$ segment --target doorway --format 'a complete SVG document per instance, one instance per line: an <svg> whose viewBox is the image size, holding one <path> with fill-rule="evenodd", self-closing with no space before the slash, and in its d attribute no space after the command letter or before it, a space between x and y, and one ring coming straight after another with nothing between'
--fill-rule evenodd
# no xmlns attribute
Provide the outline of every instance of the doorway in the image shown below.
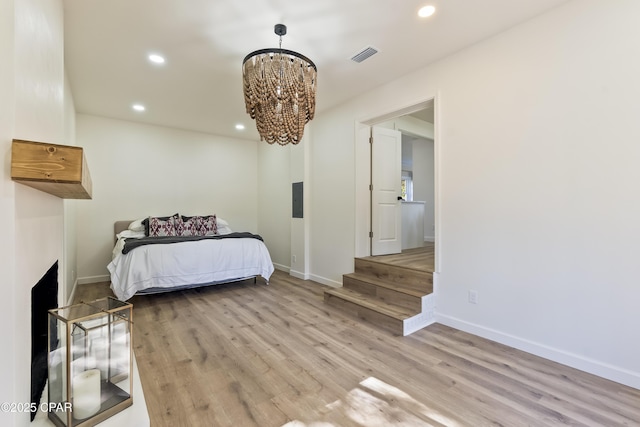
<svg viewBox="0 0 640 427"><path fill-rule="evenodd" d="M412 180L421 180L422 188L418 197L431 199L429 206L425 206L424 233L422 237L426 241L425 245L434 245L434 270L437 271L438 235L438 164L437 160L438 146L436 123L437 102L435 97L411 106L384 114L356 123L356 241L355 248L357 257L371 256L371 232L372 228L371 213L371 198L370 185L373 177L376 172L369 161L371 154L371 145L368 138L373 126L384 126L399 130L413 143L427 140L432 146L432 166L430 182L425 184L423 181L427 172L419 170L411 170ZM430 188L425 190L425 186Z"/></svg>

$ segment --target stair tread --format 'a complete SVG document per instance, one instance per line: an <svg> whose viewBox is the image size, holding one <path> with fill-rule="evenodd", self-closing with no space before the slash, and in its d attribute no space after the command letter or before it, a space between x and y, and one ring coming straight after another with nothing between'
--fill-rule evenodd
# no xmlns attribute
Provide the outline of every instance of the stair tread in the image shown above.
<svg viewBox="0 0 640 427"><path fill-rule="evenodd" d="M419 268L408 266L391 264L383 260L376 259L376 256L370 256L368 257L363 257L355 258L355 262L370 263L383 266L389 268L395 268L412 271L418 274L433 274L433 271L427 269Z"/></svg>
<svg viewBox="0 0 640 427"><path fill-rule="evenodd" d="M420 291L407 287L400 285L396 282L391 280L384 279L373 276L369 274L355 273L350 273L343 276L357 280L375 285L381 287L403 293L413 296L417 297L421 297L430 293L426 291Z"/></svg>
<svg viewBox="0 0 640 427"><path fill-rule="evenodd" d="M349 301L388 316L399 320L403 320L418 314L418 312L393 304L382 301L372 296L368 295L349 289L343 287L334 289L326 290L324 292Z"/></svg>

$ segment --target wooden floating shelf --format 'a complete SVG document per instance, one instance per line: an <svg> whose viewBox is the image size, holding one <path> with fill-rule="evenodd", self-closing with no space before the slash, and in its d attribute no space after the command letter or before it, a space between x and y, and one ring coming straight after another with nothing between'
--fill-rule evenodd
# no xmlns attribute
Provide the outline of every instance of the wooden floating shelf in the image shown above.
<svg viewBox="0 0 640 427"><path fill-rule="evenodd" d="M14 181L65 199L92 199L92 182L82 147L68 146L14 139L12 144L11 177Z"/></svg>

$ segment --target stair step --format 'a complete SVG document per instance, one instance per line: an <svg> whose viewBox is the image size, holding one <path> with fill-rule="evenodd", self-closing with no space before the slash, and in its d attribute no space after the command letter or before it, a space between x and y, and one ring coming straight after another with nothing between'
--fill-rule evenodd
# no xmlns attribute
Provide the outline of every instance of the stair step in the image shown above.
<svg viewBox="0 0 640 427"><path fill-rule="evenodd" d="M376 286L381 287L403 293L413 296L418 297L429 294L411 287L405 287L401 284L389 280L384 278L375 277L367 274L357 273L343 274L343 279L348 278L351 280L357 280L357 281L369 283Z"/></svg>
<svg viewBox="0 0 640 427"><path fill-rule="evenodd" d="M423 291L403 287L394 282L374 277L366 274L353 273L343 275L343 284L344 288L352 290L375 297L382 301L398 305L413 310L421 310L422 304L422 297L427 294Z"/></svg>
<svg viewBox="0 0 640 427"><path fill-rule="evenodd" d="M433 273L426 271L391 265L379 262L369 258L355 258L355 273L366 275L382 280L393 282L398 284L405 289L411 289L419 291L426 295L433 292Z"/></svg>
<svg viewBox="0 0 640 427"><path fill-rule="evenodd" d="M419 314L419 310L412 310L393 304L388 303L369 295L345 288L339 288L324 291L324 299L325 302L340 308L364 320L368 321L386 329L395 334L399 335L403 335L404 327L404 320Z"/></svg>

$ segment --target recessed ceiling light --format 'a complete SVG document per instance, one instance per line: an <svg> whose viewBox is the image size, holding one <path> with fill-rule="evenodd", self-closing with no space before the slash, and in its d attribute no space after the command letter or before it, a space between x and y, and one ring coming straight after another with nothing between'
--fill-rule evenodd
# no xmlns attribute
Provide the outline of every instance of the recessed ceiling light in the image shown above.
<svg viewBox="0 0 640 427"><path fill-rule="evenodd" d="M132 107L134 110L140 112L145 111L146 108L143 105L139 104L134 104Z"/></svg>
<svg viewBox="0 0 640 427"><path fill-rule="evenodd" d="M241 131L239 130L243 130L245 129L245 125L241 124L236 124L235 127L235 129Z"/></svg>
<svg viewBox="0 0 640 427"><path fill-rule="evenodd" d="M157 64L161 64L165 63L165 58L157 54L150 54L148 57L148 59L152 62Z"/></svg>
<svg viewBox="0 0 640 427"><path fill-rule="evenodd" d="M434 14L435 12L435 7L431 5L429 5L421 8L418 12L418 16L423 18L428 17Z"/></svg>

